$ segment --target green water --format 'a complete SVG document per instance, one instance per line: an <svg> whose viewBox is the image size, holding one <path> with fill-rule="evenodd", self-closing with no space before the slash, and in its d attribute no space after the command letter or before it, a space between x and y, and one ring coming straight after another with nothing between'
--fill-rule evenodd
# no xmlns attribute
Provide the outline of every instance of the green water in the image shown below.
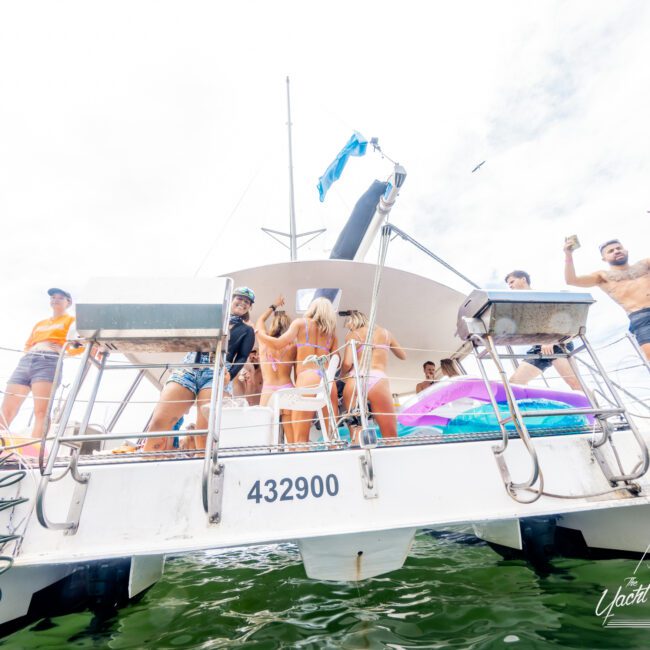
<svg viewBox="0 0 650 650"><path fill-rule="evenodd" d="M485 544L465 544L457 534L436 539L420 533L402 570L355 585L343 583L321 583L306 579L297 549L290 545L257 548L220 555L199 554L168 560L164 578L139 602L121 610L112 620L96 621L90 613L66 615L32 625L5 638L0 645L10 648L348 648L650 648L650 629L605 629L594 611L604 589L613 590L635 571L636 560L557 560L548 574L538 575L523 561L504 561ZM621 609L621 617L639 620L650 619L650 602ZM644 562L638 573L640 582L650 582L650 563Z"/></svg>

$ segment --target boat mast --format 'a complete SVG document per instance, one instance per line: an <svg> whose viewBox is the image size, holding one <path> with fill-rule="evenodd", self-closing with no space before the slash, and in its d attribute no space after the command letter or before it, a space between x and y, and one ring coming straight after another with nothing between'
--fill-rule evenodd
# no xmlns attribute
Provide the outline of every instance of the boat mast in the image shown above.
<svg viewBox="0 0 650 650"><path fill-rule="evenodd" d="M294 190L293 169L292 146L292 134L291 130L292 126L291 118L290 95L290 80L288 75L286 79L287 105L288 146L289 160L289 180L290 202L290 231L289 235L290 245L290 257L291 261L296 261L297 257L296 217L295 212Z"/></svg>
<svg viewBox="0 0 650 650"><path fill-rule="evenodd" d="M294 188L293 169L291 108L290 107L290 79L288 75L286 78L287 96L287 113L289 164L289 187L290 209L290 228L289 233L286 233L263 227L260 229L276 241L289 249L291 261L297 261L298 238L311 236L300 245L303 246L319 235L326 231L325 228L299 233L296 232L296 222L295 207ZM289 239L289 245L277 237L285 237Z"/></svg>

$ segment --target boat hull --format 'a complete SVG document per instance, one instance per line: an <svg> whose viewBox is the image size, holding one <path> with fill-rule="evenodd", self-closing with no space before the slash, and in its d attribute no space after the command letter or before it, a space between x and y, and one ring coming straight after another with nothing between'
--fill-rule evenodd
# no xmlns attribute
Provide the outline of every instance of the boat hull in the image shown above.
<svg viewBox="0 0 650 650"><path fill-rule="evenodd" d="M536 438L535 445L545 482L545 492L565 498L543 495L529 504L516 501L507 492L493 454L494 440L384 446L371 450L375 484L369 489L363 467L367 454L358 449L237 455L233 449L219 460L224 465L220 522L211 524L202 506L202 459L115 462L110 458L93 458L79 468L90 477L76 533L44 528L30 512L37 497L38 470L21 482L21 495L29 500L1 513L0 525L9 530L13 522L24 520L23 539L12 568L0 576L2 623L27 613L32 594L71 575L78 567L127 559L130 567L125 591L127 600L154 583L162 574L164 555L283 542L298 543L309 575L317 579L358 580L399 568L406 558L413 536L418 529L442 529L461 524L475 524L477 533L496 544L513 548L522 547L515 531L520 521L532 518L553 518L563 527L582 531L587 544L624 552L643 553L649 541L650 482L646 476L637 481L636 490L613 489L591 454L590 436L582 434ZM77 485L70 475L49 485L42 506L50 522L66 522ZM505 455L514 481L523 479L530 472L530 458L519 439L511 440ZM639 449L629 431L616 433L617 454L625 466L635 465ZM23 580L23 571L37 572L39 580Z"/></svg>

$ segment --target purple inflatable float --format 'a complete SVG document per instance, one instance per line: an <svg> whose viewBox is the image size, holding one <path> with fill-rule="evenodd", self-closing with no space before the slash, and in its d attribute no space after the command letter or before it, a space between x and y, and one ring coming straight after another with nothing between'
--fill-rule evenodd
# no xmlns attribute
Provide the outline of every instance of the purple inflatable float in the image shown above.
<svg viewBox="0 0 650 650"><path fill-rule="evenodd" d="M437 415L433 412L439 408L461 399L472 399L486 403L491 401L486 386L482 378L472 378L464 377L435 384L418 395L416 400L406 405L398 415L398 422L406 426L445 426L451 418L441 414ZM528 386L512 385L513 392L517 400L526 399L541 399L559 401L576 408L586 408L590 406L588 399L581 393L565 391L558 391L545 388L532 388ZM490 381L490 388L497 402L507 402L505 390L500 382Z"/></svg>

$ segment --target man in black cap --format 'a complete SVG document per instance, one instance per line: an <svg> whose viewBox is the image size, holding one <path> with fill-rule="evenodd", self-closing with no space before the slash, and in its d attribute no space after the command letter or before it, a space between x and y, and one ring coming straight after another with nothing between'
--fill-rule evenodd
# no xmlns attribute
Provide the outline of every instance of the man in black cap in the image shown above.
<svg viewBox="0 0 650 650"><path fill-rule="evenodd" d="M75 318L66 312L73 302L70 293L56 287L48 290L52 312L52 316L36 323L25 345L25 354L21 359L9 380L0 412L0 430L8 430L28 394L32 392L34 403L34 424L31 437L40 438L43 432L49 398L54 387L54 377L58 358L68 336L70 328ZM75 354L81 352L80 348L70 353Z"/></svg>
<svg viewBox="0 0 650 650"><path fill-rule="evenodd" d="M587 275L577 276L574 265L572 245L570 241L565 243L565 280L569 285L587 288L597 286L625 310L630 320L629 330L636 338L647 359L650 360L650 258L643 259L631 265L628 262L628 252L618 239L610 239L599 247L602 259L609 264L609 270L599 270Z"/></svg>

